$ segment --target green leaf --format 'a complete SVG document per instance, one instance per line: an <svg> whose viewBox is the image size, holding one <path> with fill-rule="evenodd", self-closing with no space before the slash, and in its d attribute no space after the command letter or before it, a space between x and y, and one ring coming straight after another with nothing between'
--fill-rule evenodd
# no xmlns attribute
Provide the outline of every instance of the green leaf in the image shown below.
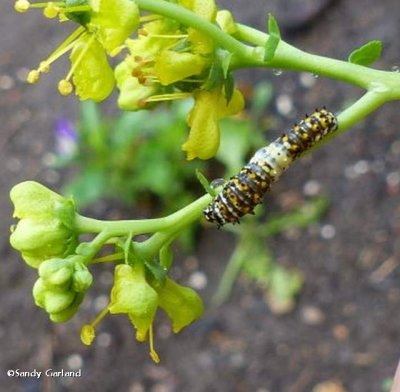
<svg viewBox="0 0 400 392"><path fill-rule="evenodd" d="M280 40L281 40L281 36L278 24L275 18L270 14L268 16L268 27L269 37L265 45L264 61L268 62L272 60L275 54L278 45Z"/></svg>
<svg viewBox="0 0 400 392"><path fill-rule="evenodd" d="M128 264L129 264L129 256L132 244L132 233L129 233L129 234L124 244L123 251L124 249L124 255L125 263Z"/></svg>
<svg viewBox="0 0 400 392"><path fill-rule="evenodd" d="M155 261L149 262L150 261L145 261L145 263L146 267L151 274L155 279L157 281L157 285L159 286L163 285L167 276L167 270L161 265Z"/></svg>
<svg viewBox="0 0 400 392"><path fill-rule="evenodd" d="M169 270L172 264L173 260L173 253L170 244L163 246L160 250L159 254L160 264L165 270Z"/></svg>
<svg viewBox="0 0 400 392"><path fill-rule="evenodd" d="M221 64L224 77L227 78L229 73L229 68L231 61L232 57L232 53L231 52L223 51L223 52L221 55Z"/></svg>
<svg viewBox="0 0 400 392"><path fill-rule="evenodd" d="M234 92L235 83L234 79L231 74L228 74L224 82L224 92L227 103L228 105L231 100Z"/></svg>
<svg viewBox="0 0 400 392"><path fill-rule="evenodd" d="M219 86L224 78L224 72L221 63L218 61L214 61L211 65L209 73L207 79L205 87L206 90L211 90L217 86Z"/></svg>
<svg viewBox="0 0 400 392"><path fill-rule="evenodd" d="M76 22L84 26L88 23L90 22L91 15L89 11L85 11L81 12L72 12L66 13L67 18ZM74 7L88 5L88 0L66 0L65 3L65 8Z"/></svg>
<svg viewBox="0 0 400 392"><path fill-rule="evenodd" d="M205 176L197 169L196 170L196 175L199 181L203 187L205 191L211 195L211 196L215 197L215 191L211 186L209 182Z"/></svg>
<svg viewBox="0 0 400 392"><path fill-rule="evenodd" d="M382 41L374 40L369 42L357 49L352 52L349 56L348 61L355 64L362 65L366 66L371 64L377 60L381 56L382 50Z"/></svg>

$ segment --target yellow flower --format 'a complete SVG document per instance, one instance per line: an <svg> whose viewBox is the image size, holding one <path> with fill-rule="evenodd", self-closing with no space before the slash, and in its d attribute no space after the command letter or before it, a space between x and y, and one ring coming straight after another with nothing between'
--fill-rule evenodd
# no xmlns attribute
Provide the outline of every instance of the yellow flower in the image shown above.
<svg viewBox="0 0 400 392"><path fill-rule="evenodd" d="M244 106L244 100L242 95L238 89L235 89L232 98L228 104L222 88L218 88L211 91L203 90L195 94L195 104L188 116L188 123L191 128L189 136L186 142L182 145L182 149L187 152L187 159L190 160L197 157L201 159L208 159L214 156L218 150L220 137L219 121L225 117L236 114L242 110Z"/></svg>
<svg viewBox="0 0 400 392"><path fill-rule="evenodd" d="M136 3L131 0L67 0L60 2L31 3L27 0L19 0L14 4L17 11L24 12L31 8L44 8L44 16L52 18L58 16L60 21L71 20L78 22L81 26L76 29L47 59L41 62L38 68L31 71L28 76L28 82L36 83L42 73L49 72L51 64L64 54L71 52L70 58L72 66L66 77L59 82L58 88L62 95L69 95L73 90L72 79L75 86L76 93L82 100L89 99L100 101L104 99L112 92L115 82L112 69L108 63L106 54L113 56L118 53L127 38L136 28L139 21L139 12Z"/></svg>
<svg viewBox="0 0 400 392"><path fill-rule="evenodd" d="M153 322L158 305L158 297L157 293L146 281L144 265L136 263L134 267L127 265L120 265L115 268L115 282L111 294L111 305L109 308L110 313L126 313L137 330L136 339L140 341L144 341Z"/></svg>

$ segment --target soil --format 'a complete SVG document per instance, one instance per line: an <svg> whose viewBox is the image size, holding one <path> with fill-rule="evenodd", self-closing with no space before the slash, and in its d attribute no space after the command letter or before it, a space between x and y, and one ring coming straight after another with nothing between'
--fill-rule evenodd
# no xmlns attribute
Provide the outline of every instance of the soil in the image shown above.
<svg viewBox="0 0 400 392"><path fill-rule="evenodd" d="M57 80L65 73L66 63L61 63L36 86L28 86L22 81L26 71L46 56L67 33L57 23L43 19L37 10L21 16L13 13L11 1L3 5L0 17L0 185L1 306L0 311L0 383L2 391L16 391L215 392L312 392L386 392L389 378L393 377L400 354L400 268L400 140L396 123L400 124L398 103L388 104L346 133L295 165L274 188L269 200L278 211L285 197L304 197L304 186L310 180L315 181L330 200L329 210L321 222L308 229L276 237L268 242L278 262L299 268L305 276L304 287L293 311L285 316L274 315L263 301L262 291L240 278L228 302L214 310L210 302L233 246L233 238L226 232L207 229L200 230L196 254L188 258L177 255L175 274L184 285L195 272L201 272L207 280L207 286L200 292L208 309L202 319L178 335L172 337L166 319L161 318L156 326L156 346L162 360L158 366L149 359L147 346L136 342L126 317L109 317L101 324L96 342L88 349L79 342L79 331L82 324L91 320L107 299L112 277L110 269L97 268L96 282L78 315L67 324L53 325L33 303L31 289L37 273L25 265L7 242L12 211L8 196L9 189L20 180L35 179L59 190L63 177L45 165L46 153L53 148L52 125L58 116L76 116L78 105L73 98L62 98L55 92ZM355 48L374 38L383 41L385 51L375 67L388 70L400 64L399 52L400 3L396 0L322 1L225 1L220 4L233 8L236 19L263 29L267 12L272 12L281 22L283 38L308 51L343 59ZM338 111L361 94L359 90L334 81L291 72L276 76L268 69L251 75L240 74L245 83L266 78L274 84L275 97L269 109L275 120L275 133L321 104ZM35 370L68 370L82 368L82 377L7 377L7 369ZM100 202L89 214L101 218L130 217L134 213Z"/></svg>

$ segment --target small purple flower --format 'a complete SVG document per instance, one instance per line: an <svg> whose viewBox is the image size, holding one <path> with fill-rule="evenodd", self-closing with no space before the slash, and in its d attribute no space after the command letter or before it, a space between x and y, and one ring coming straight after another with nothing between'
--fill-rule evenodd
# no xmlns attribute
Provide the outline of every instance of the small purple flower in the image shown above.
<svg viewBox="0 0 400 392"><path fill-rule="evenodd" d="M56 122L54 131L55 133L55 149L57 154L63 158L69 158L73 156L76 152L78 148L78 139L79 137L76 129L73 123L69 120L65 118L59 118Z"/></svg>

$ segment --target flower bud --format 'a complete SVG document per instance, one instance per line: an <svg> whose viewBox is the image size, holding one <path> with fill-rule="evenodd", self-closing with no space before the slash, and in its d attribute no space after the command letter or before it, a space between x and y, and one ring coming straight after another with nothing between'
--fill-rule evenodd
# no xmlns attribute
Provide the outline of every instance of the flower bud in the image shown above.
<svg viewBox="0 0 400 392"><path fill-rule="evenodd" d="M36 305L42 308L49 313L59 312L65 310L71 305L75 298L75 294L73 291L65 290L46 285L46 282L40 277L35 283L33 289L33 294L35 301Z"/></svg>
<svg viewBox="0 0 400 392"><path fill-rule="evenodd" d="M10 237L10 243L16 250L20 251L27 264L34 268L38 268L43 261L48 259L66 256L74 251L78 243L78 239L77 234L74 229L75 207L72 200L61 196L38 183L31 181L27 181L17 185L11 190L10 195L11 199L15 206L14 217L21 219L13 231Z"/></svg>
<svg viewBox="0 0 400 392"><path fill-rule="evenodd" d="M67 220L68 220L74 217L75 207L73 202L71 199L65 198L42 185L33 181L25 181L14 186L10 192L10 197L14 205L15 209L13 216L20 219L27 217L50 215L50 216L57 215L61 220L63 216Z"/></svg>
<svg viewBox="0 0 400 392"><path fill-rule="evenodd" d="M72 318L74 316L78 309L84 297L84 293L76 293L76 294L72 303L65 309L59 312L50 313L49 316L51 321L56 323L60 323L65 322Z"/></svg>
<svg viewBox="0 0 400 392"><path fill-rule="evenodd" d="M69 285L71 279L72 279L74 271L74 265L69 260L56 258L54 259L47 260L42 263L39 268L39 275L47 285L56 286Z"/></svg>
<svg viewBox="0 0 400 392"><path fill-rule="evenodd" d="M91 285L93 281L93 278L87 267L84 264L80 263L75 263L72 283L72 287L75 292L82 293L88 290L88 289Z"/></svg>
<svg viewBox="0 0 400 392"><path fill-rule="evenodd" d="M52 291L48 290L45 295L44 308L47 313L57 313L63 311L69 307L73 302L75 298L75 292L71 291L57 290Z"/></svg>

